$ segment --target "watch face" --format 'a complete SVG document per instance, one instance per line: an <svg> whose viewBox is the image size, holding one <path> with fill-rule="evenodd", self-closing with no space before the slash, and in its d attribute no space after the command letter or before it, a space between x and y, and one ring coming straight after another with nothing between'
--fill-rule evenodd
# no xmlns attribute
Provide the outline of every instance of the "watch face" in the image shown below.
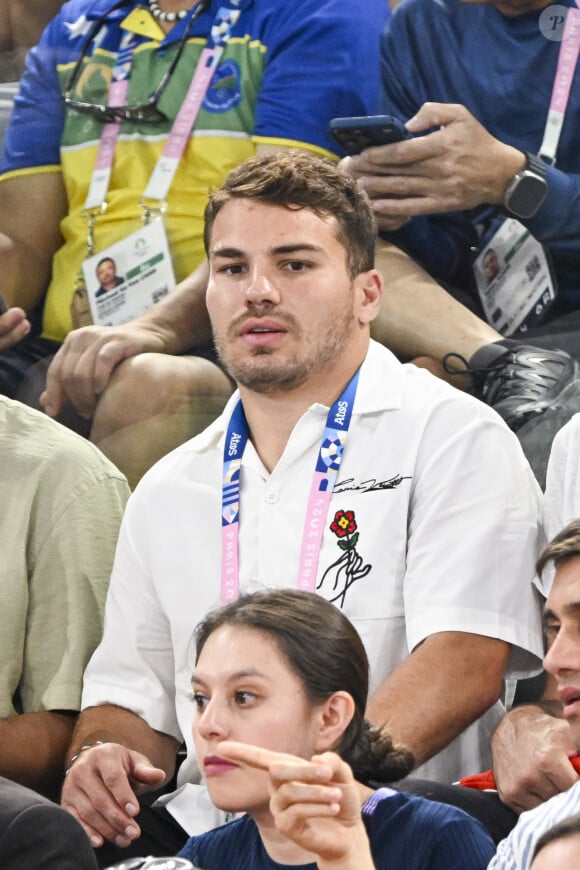
<svg viewBox="0 0 580 870"><path fill-rule="evenodd" d="M520 177L515 180L511 188L507 193L504 204L507 209L517 217L530 218L538 211L547 194L547 181L534 173L524 170Z"/></svg>

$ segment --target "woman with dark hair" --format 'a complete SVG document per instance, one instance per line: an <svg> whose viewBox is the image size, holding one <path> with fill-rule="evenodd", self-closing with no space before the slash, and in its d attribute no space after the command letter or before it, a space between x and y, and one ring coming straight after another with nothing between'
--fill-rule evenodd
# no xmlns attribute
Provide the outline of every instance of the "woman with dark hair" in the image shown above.
<svg viewBox="0 0 580 870"><path fill-rule="evenodd" d="M384 788L374 791L362 783L371 779L389 782L402 778L412 768L412 756L364 719L368 688L368 663L365 649L354 627L338 608L316 594L287 589L250 594L208 615L196 630L196 664L192 682L195 713L193 731L198 760L214 804L230 813L244 815L213 831L190 838L180 854L206 870L271 870L283 868L358 870L377 868L404 870L474 870L485 868L494 851L493 843L478 822L458 809Z"/></svg>

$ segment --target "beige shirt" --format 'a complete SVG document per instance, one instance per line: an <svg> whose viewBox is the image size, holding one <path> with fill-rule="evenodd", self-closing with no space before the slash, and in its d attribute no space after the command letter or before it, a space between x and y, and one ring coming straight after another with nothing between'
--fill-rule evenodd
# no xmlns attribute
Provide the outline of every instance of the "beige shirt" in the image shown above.
<svg viewBox="0 0 580 870"><path fill-rule="evenodd" d="M0 717L40 710L79 710L84 666L101 637L103 612L120 522L130 489L123 475L89 442L40 413L0 395Z"/></svg>

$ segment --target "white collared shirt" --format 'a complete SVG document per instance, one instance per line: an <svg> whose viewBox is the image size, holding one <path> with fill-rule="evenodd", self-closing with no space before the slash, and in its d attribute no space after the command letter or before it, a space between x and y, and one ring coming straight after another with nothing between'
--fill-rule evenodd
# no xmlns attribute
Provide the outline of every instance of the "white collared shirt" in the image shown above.
<svg viewBox="0 0 580 870"><path fill-rule="evenodd" d="M345 453L333 494L318 566L319 592L331 599L344 590L345 572L337 562L343 552L329 527L337 510L355 511L361 574L345 591L343 609L363 638L371 664L371 692L427 635L443 631L463 631L499 638L512 644L509 671L513 678L538 669L542 654L541 613L533 581L539 538L540 491L518 442L494 410L411 365L401 365L389 351L372 341L361 372ZM223 443L229 418L238 396L234 394L221 417L204 432L162 459L143 479L130 500L123 523L107 605L104 638L86 673L83 706L112 702L136 711L154 728L187 741L188 758L180 770L180 782L199 780L190 731L193 709L188 697L193 660L191 631L208 610L219 605L221 544L221 488ZM295 585L308 494L328 408L315 403L296 424L280 461L270 474L249 443L242 462L239 554L241 591ZM503 711L499 703L446 749L419 770L417 775L448 782L489 767L489 737Z"/></svg>

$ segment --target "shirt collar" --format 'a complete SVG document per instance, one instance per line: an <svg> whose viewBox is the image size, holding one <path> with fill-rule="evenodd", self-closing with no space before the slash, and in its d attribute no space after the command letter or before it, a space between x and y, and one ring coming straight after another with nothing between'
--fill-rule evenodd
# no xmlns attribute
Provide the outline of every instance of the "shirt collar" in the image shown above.
<svg viewBox="0 0 580 870"><path fill-rule="evenodd" d="M352 416L370 414L386 410L395 410L401 408L405 368L390 351L372 339L362 367ZM239 393L237 389L229 399L221 415L190 443L191 451L198 453L217 446L224 436L234 408L239 400ZM316 405L312 408L322 409L323 405Z"/></svg>

